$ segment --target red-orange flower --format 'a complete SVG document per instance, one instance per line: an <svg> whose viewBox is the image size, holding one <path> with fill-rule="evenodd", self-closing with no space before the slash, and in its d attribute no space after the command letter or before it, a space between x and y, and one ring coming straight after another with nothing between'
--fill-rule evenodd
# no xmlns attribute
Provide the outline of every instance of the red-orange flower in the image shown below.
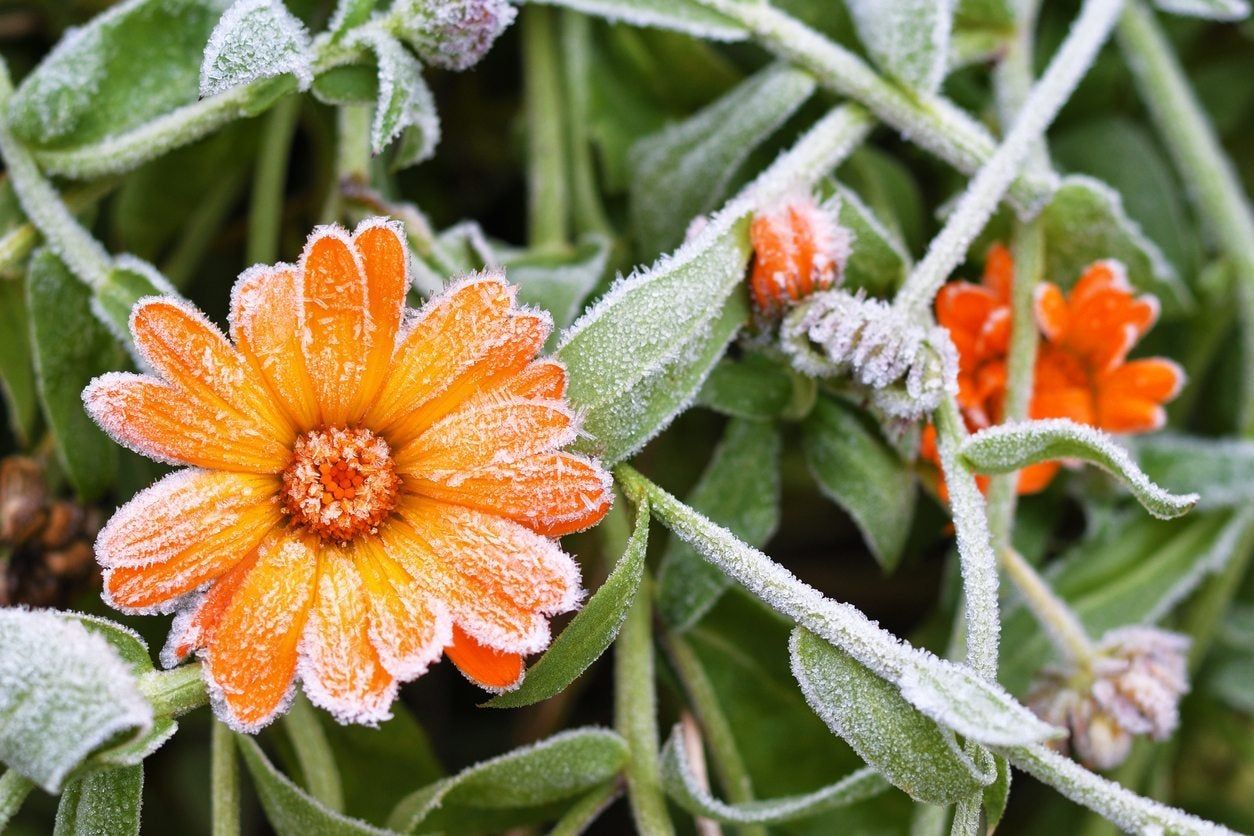
<svg viewBox="0 0 1254 836"><path fill-rule="evenodd" d="M776 321L793 305L816 291L827 289L838 283L849 251L850 237L848 231L839 225L830 209L818 206L810 196L792 199L755 215L750 226L750 241L754 254L749 280L755 308L768 321Z"/></svg>
<svg viewBox="0 0 1254 836"><path fill-rule="evenodd" d="M350 236L339 227L320 227L309 239L299 265L257 266L242 274L233 291L230 340L194 308L168 297L142 300L131 315L134 342L156 375L108 374L92 382L83 395L90 413L115 439L152 458L190 466L152 485L120 509L100 534L96 553L105 570L105 599L124 612L178 612L162 661L171 666L197 650L217 713L238 729L257 730L284 709L298 677L310 698L345 723L386 719L399 682L416 678L445 653L469 678L492 690L518 684L526 655L549 644L548 616L575 608L581 597L578 565L551 539L599 522L610 504L610 478L595 461L560 450L577 436L576 417L565 401L566 371L553 360L535 359L552 328L548 315L516 306L513 289L500 275L480 274L461 280L416 312L406 310L407 259L402 236L393 225L372 219Z"/></svg>

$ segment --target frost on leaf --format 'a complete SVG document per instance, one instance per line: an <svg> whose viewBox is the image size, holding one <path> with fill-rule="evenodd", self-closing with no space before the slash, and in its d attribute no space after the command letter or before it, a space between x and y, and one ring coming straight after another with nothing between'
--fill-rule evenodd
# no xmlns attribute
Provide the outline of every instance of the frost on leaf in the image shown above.
<svg viewBox="0 0 1254 836"><path fill-rule="evenodd" d="M365 31L359 37L360 43L375 52L378 64L378 94L371 129L372 153L379 154L404 133L404 140L395 164L399 169L424 161L432 155L440 137L440 124L433 97L422 76L422 65L396 39L376 31Z"/></svg>
<svg viewBox="0 0 1254 836"><path fill-rule="evenodd" d="M295 76L301 89L307 89L312 82L309 36L301 22L287 10L279 0L237 0L225 13L214 30L205 49L200 75L200 92L202 97L211 96L252 81L290 73Z"/></svg>
<svg viewBox="0 0 1254 836"><path fill-rule="evenodd" d="M402 36L426 62L434 66L457 71L464 70L478 63L490 49L497 38L516 18L516 9L504 0L403 0L392 10L392 15L399 20Z"/></svg>
<svg viewBox="0 0 1254 836"><path fill-rule="evenodd" d="M1245 0L1155 0L1155 5L1162 10L1173 14L1224 21L1233 21L1245 19L1250 14L1250 4Z"/></svg>
<svg viewBox="0 0 1254 836"><path fill-rule="evenodd" d="M851 0L847 4L861 40L878 65L887 73L906 86L921 93L935 93L943 80L949 56L949 47L954 13L953 0Z"/></svg>
<svg viewBox="0 0 1254 836"><path fill-rule="evenodd" d="M671 30L710 40L729 41L742 40L748 35L742 26L730 18L704 6L697 0L537 0L542 3L567 7L585 14L640 27L654 27Z"/></svg>
<svg viewBox="0 0 1254 836"><path fill-rule="evenodd" d="M51 793L58 792L66 776L95 749L122 732L147 730L153 724L152 709L139 692L133 672L103 636L95 634L70 618L50 612L0 609L0 760Z"/></svg>

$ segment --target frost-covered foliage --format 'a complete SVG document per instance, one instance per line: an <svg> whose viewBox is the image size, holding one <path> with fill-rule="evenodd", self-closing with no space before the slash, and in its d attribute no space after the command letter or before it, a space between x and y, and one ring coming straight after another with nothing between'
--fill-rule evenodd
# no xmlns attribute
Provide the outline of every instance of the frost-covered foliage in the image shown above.
<svg viewBox="0 0 1254 836"><path fill-rule="evenodd" d="M400 0L391 12L401 28L402 35L413 47L422 59L435 66L453 70L465 70L479 62L504 30L512 23L517 10L505 0Z"/></svg>
<svg viewBox="0 0 1254 836"><path fill-rule="evenodd" d="M303 90L312 83L309 37L302 23L291 14L279 0L236 0L217 24L206 47L200 74L200 92L202 96L211 96L253 80L291 73Z"/></svg>

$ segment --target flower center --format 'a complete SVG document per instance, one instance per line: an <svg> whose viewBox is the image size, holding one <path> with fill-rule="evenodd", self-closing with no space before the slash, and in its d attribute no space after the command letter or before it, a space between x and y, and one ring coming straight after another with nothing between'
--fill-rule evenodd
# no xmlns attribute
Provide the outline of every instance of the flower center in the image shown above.
<svg viewBox="0 0 1254 836"><path fill-rule="evenodd" d="M346 542L361 534L374 531L395 507L400 485L389 446L383 439L368 430L360 428L329 428L302 434L295 443L292 461L282 473L281 508L294 522L307 528L325 539Z"/></svg>

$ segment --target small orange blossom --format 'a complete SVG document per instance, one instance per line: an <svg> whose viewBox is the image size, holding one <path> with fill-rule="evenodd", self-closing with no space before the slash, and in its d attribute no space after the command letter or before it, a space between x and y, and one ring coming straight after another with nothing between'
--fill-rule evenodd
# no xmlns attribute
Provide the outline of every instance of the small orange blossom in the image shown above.
<svg viewBox="0 0 1254 836"><path fill-rule="evenodd" d="M755 215L750 225L749 234L754 256L748 279L755 307L759 315L768 321L778 321L790 307L816 291L828 289L839 283L850 248L850 233L838 224L830 208L817 205L811 196L792 198Z"/></svg>

